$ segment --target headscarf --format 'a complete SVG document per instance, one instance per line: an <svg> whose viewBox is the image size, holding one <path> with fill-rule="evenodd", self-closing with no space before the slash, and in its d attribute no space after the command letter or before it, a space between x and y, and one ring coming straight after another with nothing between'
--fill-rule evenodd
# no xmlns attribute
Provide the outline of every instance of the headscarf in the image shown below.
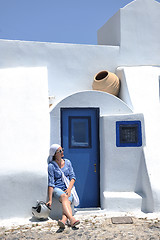
<svg viewBox="0 0 160 240"><path fill-rule="evenodd" d="M61 147L59 144L52 144L50 148L49 153L50 156L54 156L58 148Z"/></svg>

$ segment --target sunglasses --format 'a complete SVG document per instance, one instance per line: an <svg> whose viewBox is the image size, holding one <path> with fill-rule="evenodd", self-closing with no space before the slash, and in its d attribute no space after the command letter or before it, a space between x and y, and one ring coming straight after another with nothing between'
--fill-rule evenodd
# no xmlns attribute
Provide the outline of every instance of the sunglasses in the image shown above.
<svg viewBox="0 0 160 240"><path fill-rule="evenodd" d="M57 153L62 153L64 150L64 148L61 149L56 152Z"/></svg>

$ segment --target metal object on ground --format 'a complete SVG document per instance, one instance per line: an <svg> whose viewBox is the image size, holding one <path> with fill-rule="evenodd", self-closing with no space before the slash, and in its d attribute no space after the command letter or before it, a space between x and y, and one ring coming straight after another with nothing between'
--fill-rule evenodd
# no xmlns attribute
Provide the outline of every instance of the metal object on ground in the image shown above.
<svg viewBox="0 0 160 240"><path fill-rule="evenodd" d="M132 224L133 222L132 218L130 217L112 217L111 220L113 224Z"/></svg>

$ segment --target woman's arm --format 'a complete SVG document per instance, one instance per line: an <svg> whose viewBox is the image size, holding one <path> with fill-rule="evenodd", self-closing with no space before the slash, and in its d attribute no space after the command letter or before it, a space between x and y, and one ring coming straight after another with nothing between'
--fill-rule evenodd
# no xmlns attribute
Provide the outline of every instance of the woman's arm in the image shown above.
<svg viewBox="0 0 160 240"><path fill-rule="evenodd" d="M47 206L48 204L50 208L52 204L52 197L53 191L53 187L50 187L49 185L48 190L48 194L49 200L46 204Z"/></svg>
<svg viewBox="0 0 160 240"><path fill-rule="evenodd" d="M54 168L53 164L49 164L48 167L48 196L49 200L46 204L50 206L51 206L52 202L52 198L53 190L55 186L54 181Z"/></svg>

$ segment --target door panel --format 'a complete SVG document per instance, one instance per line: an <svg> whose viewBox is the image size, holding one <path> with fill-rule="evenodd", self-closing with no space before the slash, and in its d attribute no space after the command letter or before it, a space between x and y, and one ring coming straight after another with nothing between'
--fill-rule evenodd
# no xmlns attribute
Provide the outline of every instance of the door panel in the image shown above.
<svg viewBox="0 0 160 240"><path fill-rule="evenodd" d="M80 203L79 207L83 208L92 207L97 207L100 205L99 194L100 183L99 180L99 108L61 108L61 143L65 150L64 151L65 157L71 160L76 176L76 181L75 183L76 189L80 198Z"/></svg>

